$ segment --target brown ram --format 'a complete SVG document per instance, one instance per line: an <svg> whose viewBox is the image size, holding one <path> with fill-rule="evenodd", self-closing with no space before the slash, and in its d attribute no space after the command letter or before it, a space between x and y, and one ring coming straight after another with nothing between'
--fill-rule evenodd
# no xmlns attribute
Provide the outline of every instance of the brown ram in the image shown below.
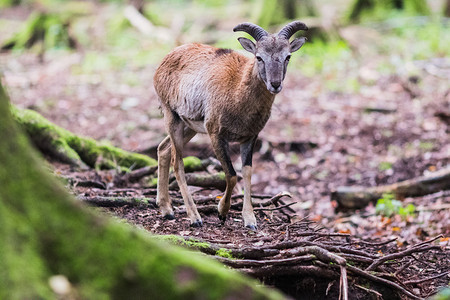
<svg viewBox="0 0 450 300"><path fill-rule="evenodd" d="M308 29L304 22L294 21L285 26L276 34L271 35L259 26L249 23L243 23L236 26L233 31L245 31L256 40L256 44L244 37L238 39L244 49L255 55L251 59L235 51L199 44L188 44L176 48L166 56L156 71L154 78L154 86L159 97L164 115L165 123L169 136L162 141L158 148L158 175L157 202L164 217L170 219L174 218L168 190L170 162L173 157L175 176L181 191L192 226L202 226L202 221L187 187L182 156L184 145L198 133L207 133L210 137L213 149L226 174L226 190L218 205L219 218L224 221L229 210L232 191L237 181L237 177L229 156L229 142L239 142L241 146L242 172L244 183L244 202L242 214L245 226L254 230L258 228L251 201L251 183L253 147L259 133L268 121L275 95L281 91L291 53L297 51L306 41L305 37L297 38L289 42L289 38L298 31Z"/></svg>

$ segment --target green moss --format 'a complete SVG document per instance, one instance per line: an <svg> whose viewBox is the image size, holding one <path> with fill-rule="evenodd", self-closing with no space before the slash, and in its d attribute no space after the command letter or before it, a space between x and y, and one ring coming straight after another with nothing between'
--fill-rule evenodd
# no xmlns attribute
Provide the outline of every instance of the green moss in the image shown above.
<svg viewBox="0 0 450 300"><path fill-rule="evenodd" d="M192 172L203 169L204 168L201 160L197 157L192 156L188 156L183 159L184 166L185 168L185 172Z"/></svg>
<svg viewBox="0 0 450 300"><path fill-rule="evenodd" d="M228 249L220 248L221 249L217 250L215 255L218 256L222 257L227 258L233 259L234 257L232 255L232 251Z"/></svg>
<svg viewBox="0 0 450 300"><path fill-rule="evenodd" d="M186 239L180 236L174 235L160 235L158 236L154 236L153 238L171 243L176 245L183 246L188 248L199 249L211 248L211 244L204 242L200 242L200 241L193 238Z"/></svg>
<svg viewBox="0 0 450 300"><path fill-rule="evenodd" d="M43 149L42 150L51 152L50 154L64 161L64 162L73 163L80 161L80 155L70 147L67 142L67 137L71 133L53 124L47 120L38 113L32 110L20 109L14 106L11 106L12 114L26 132L35 145Z"/></svg>
<svg viewBox="0 0 450 300"><path fill-rule="evenodd" d="M85 164L93 168L104 169L120 168L124 169L139 168L146 166L153 166L157 164L157 161L147 156L140 154L126 151L103 142L98 142L90 138L78 136L50 122L37 112L30 110L17 108L12 106L11 110L15 118L19 123L33 142L42 152L47 153L65 162L78 165Z"/></svg>
<svg viewBox="0 0 450 300"><path fill-rule="evenodd" d="M223 248L219 248L218 250L214 250L209 243L200 241L194 238L190 238L186 239L180 236L174 235L161 235L159 236L154 236L153 238L164 241L191 249L198 249L196 250L205 249L210 249L213 254L214 252L216 256L220 256L226 258L234 258L232 254L232 250L227 249Z"/></svg>
<svg viewBox="0 0 450 300"><path fill-rule="evenodd" d="M152 177L149 183L149 187L154 188L152 187L156 187L158 182L158 178L156 177L153 178Z"/></svg>
<svg viewBox="0 0 450 300"><path fill-rule="evenodd" d="M0 172L1 185L0 194L0 299L59 299L64 297L54 294L48 283L50 277L59 274L64 275L71 283L73 295L81 299L133 299L137 298L156 299L223 299L227 298L258 299L283 299L282 295L274 291L264 288L254 281L226 268L202 255L184 250L176 246L168 247L167 244L150 237L142 231L95 214L66 193L65 189L42 167L42 161L30 147L24 135L20 133L10 116L6 96L0 84Z"/></svg>

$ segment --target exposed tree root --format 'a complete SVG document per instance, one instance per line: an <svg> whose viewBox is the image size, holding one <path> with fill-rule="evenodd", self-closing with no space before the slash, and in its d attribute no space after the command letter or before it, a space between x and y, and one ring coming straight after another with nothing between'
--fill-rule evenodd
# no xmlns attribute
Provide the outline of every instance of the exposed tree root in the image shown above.
<svg viewBox="0 0 450 300"><path fill-rule="evenodd" d="M286 276L309 277L338 282L340 299L348 299L349 290L358 289L362 291L366 291L368 295L385 295L386 291L411 299L422 299L426 296L417 293L420 288L420 283L433 280L447 275L449 271L443 271L438 267L439 261L438 257L445 257L449 254L434 242L442 236L436 237L403 250L398 250L394 239L381 242L368 242L356 239L347 234L319 232L310 227L311 222L304 220L298 223L278 225L285 230L290 228L291 232L285 241L277 241L267 237L263 246L246 247L230 244L230 240L221 240L201 241L191 237L169 236L161 236L157 238L165 239L188 248L194 249L213 256L217 260L226 265L263 281L271 280L273 282ZM152 208L156 208L155 198L111 197L97 196L92 198L78 197L86 201L103 206L110 205L116 198L119 206L122 202L127 205L148 205ZM430 252L428 265L433 265L436 273L425 272L421 275L414 271L413 266L409 261L413 254ZM269 195L257 195L261 200L254 199L254 206L264 208L281 208L285 206L278 201L287 194L280 194L273 197ZM217 197L212 196L195 199L202 214L217 214ZM231 210L238 214L242 206L240 194L232 197L239 201L231 206ZM184 205L178 193L172 192L174 207ZM145 191L147 195L155 193L150 189ZM177 212L183 214L183 206ZM111 194L115 191L102 191ZM410 279L413 273L415 279ZM262 238L254 241L261 242Z"/></svg>
<svg viewBox="0 0 450 300"><path fill-rule="evenodd" d="M355 260L353 256L346 256L341 252L334 252L326 250L323 244L311 242L307 243L314 246L300 246L295 248L295 251L287 251L293 244L283 244L288 248L280 249L280 244L275 245L271 248L248 248L243 251L237 251L237 249L225 249L235 257L238 255L242 257L246 256L247 259L237 259L221 257L216 255L215 258L226 265L240 270L245 273L261 279L268 277L278 277L288 275L294 275L304 274L310 276L315 276L334 279L340 277L341 293L341 299L348 299L348 282L347 275L354 282L359 282L364 279L370 282L381 284L395 291L412 299L423 299L420 295L413 294L411 287L421 282L444 276L449 273L447 272L420 280L408 281L403 281L401 277L385 278L384 272L371 272L382 266L388 259L391 263L382 267L391 268L393 262L401 259L412 253L433 250L441 251L439 246L431 245L439 236L425 242L411 247L407 250L376 258L369 252L375 249L359 250L364 255L365 260ZM261 250L268 251L276 255L261 256L258 260L248 258L250 255L243 255L244 252L250 253ZM199 251L209 254L213 252L203 248ZM334 250L342 250L346 249L344 246ZM211 246L211 249L217 250L217 246ZM340 273L333 271L339 267ZM295 257L286 257L291 255L295 253ZM363 267L370 264L368 268ZM371 292L379 293L376 290Z"/></svg>
<svg viewBox="0 0 450 300"><path fill-rule="evenodd" d="M222 171L218 173L212 174L190 173L186 174L186 180L188 185L199 186L197 187L214 188L223 191L226 189L225 175ZM169 184L169 189L178 189L178 184L176 180L174 180Z"/></svg>
<svg viewBox="0 0 450 300"><path fill-rule="evenodd" d="M206 171L208 167L212 166L215 169L222 169L219 163L216 159L212 158L203 159L201 160L196 157L190 156L183 159L185 167L185 172L189 173L193 172L202 171ZM157 166L147 166L140 168L124 174L119 180L126 183L131 183L136 182L143 178L147 176L155 175L157 170Z"/></svg>
<svg viewBox="0 0 450 300"><path fill-rule="evenodd" d="M83 196L78 196L77 198L90 204L101 207L119 207L127 205L149 205L150 207L157 208L156 200L150 198L140 197L113 197L95 196L91 197Z"/></svg>
<svg viewBox="0 0 450 300"><path fill-rule="evenodd" d="M129 152L104 143L99 142L92 139L76 135L52 123L35 111L13 107L12 106L11 110L15 118L25 131L34 144L45 156L50 157L59 161L80 167L88 167L102 169L118 169L125 172L120 172L115 177L115 186L124 186L128 183L136 182L144 177L155 175L157 168L157 161L145 155ZM211 167L212 169L216 170L220 167L216 159L210 158L201 160L196 157L190 156L183 159L186 172L190 173L186 177L188 184L203 187L211 187L221 190L225 190L225 180L224 173L220 172L211 174L207 173L192 173L193 172L204 171ZM106 188L106 184L101 182L85 181L76 180L75 185L82 185L100 188ZM173 178L170 186L171 190L177 188L177 182Z"/></svg>
<svg viewBox="0 0 450 300"><path fill-rule="evenodd" d="M78 136L65 129L61 128L47 120L35 111L13 107L11 110L14 117L18 122L37 148L46 155L63 162L78 166L88 166L92 168L109 169L121 168L126 170L132 168L138 168L148 166L154 166L157 164L156 160L144 155L123 150L104 143L101 143L89 138Z"/></svg>

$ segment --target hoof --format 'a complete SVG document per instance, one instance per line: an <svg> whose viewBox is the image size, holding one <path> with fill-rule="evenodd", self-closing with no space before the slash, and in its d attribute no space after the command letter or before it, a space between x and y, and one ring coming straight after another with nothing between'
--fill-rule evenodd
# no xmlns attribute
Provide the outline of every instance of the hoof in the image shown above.
<svg viewBox="0 0 450 300"><path fill-rule="evenodd" d="M226 216L221 216L223 215L218 214L218 217L222 224L223 225L224 224L226 220Z"/></svg>
<svg viewBox="0 0 450 300"><path fill-rule="evenodd" d="M202 220L197 220L189 225L192 227L197 228L202 227L203 223L202 224Z"/></svg>
<svg viewBox="0 0 450 300"><path fill-rule="evenodd" d="M162 219L167 220L171 220L175 219L174 215L172 214L168 214L162 217L164 218Z"/></svg>
<svg viewBox="0 0 450 300"><path fill-rule="evenodd" d="M255 225L247 225L245 226L248 230L249 229L253 231L257 231L257 226Z"/></svg>

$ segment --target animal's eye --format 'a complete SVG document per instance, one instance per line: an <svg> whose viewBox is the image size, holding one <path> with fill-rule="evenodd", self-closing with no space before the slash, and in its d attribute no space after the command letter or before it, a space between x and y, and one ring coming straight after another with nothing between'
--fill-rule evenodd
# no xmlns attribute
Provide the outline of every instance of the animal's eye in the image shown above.
<svg viewBox="0 0 450 300"><path fill-rule="evenodd" d="M258 55L257 57L256 55L256 58L260 63L262 60L261 56Z"/></svg>
<svg viewBox="0 0 450 300"><path fill-rule="evenodd" d="M291 55L289 55L286 57L286 61L289 61L291 57Z"/></svg>

